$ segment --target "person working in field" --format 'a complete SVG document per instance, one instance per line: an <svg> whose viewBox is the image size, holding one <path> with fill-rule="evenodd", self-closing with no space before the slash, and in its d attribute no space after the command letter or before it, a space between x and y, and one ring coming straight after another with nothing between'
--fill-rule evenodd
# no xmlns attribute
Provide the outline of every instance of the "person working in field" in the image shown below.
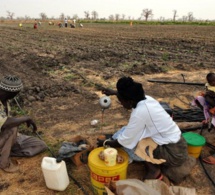
<svg viewBox="0 0 215 195"><path fill-rule="evenodd" d="M32 127L33 131L37 131L37 127L35 123L29 116L15 117L10 117L10 111L9 100L13 99L21 90L23 87L22 81L18 77L9 75L4 77L0 82L0 168L7 172L15 172L19 170L19 167L17 161L11 159L11 156L26 157L30 157L35 155L43 151L47 148L46 144L41 140L37 138L25 135L18 133L18 129L19 125L24 124L28 127Z"/></svg>
<svg viewBox="0 0 215 195"><path fill-rule="evenodd" d="M215 73L214 73L211 72L206 75L206 81L207 81L205 85L206 90L203 94L196 97L194 103L194 105L196 105L202 109L204 113L205 119L205 120L201 122L208 124L209 124L209 130L213 124L214 127L215 125ZM204 158L203 161L209 164L215 165L215 154L209 156Z"/></svg>
<svg viewBox="0 0 215 195"><path fill-rule="evenodd" d="M201 93L201 95L196 97L195 101L194 103L199 107L206 112L208 112L207 117L205 114L206 121L203 122L208 122L209 118L209 115L215 115L215 73L208 73L206 77L207 83L206 81L205 88L205 93Z"/></svg>
<svg viewBox="0 0 215 195"><path fill-rule="evenodd" d="M66 17L64 20L64 25L67 29L68 23L68 21Z"/></svg>
<svg viewBox="0 0 215 195"><path fill-rule="evenodd" d="M206 92L204 96L206 101L208 104L209 108L209 112L213 115L215 115L215 73L208 73L206 77L207 83L205 84L206 90Z"/></svg>
<svg viewBox="0 0 215 195"><path fill-rule="evenodd" d="M196 160L192 157L188 155L187 148L187 144L183 137L179 128L168 113L163 108L157 100L145 94L142 84L134 81L131 77L121 77L116 84L117 91L109 89L104 89L103 93L107 95L116 95L119 101L125 109L132 109L132 110L128 124L114 134L111 140L98 140L98 146L107 145L111 147L122 147L128 154L131 159L135 161L143 161L145 165L147 172L145 175L144 179L162 179L163 175L165 175L171 180L176 183L178 183L182 181L184 177L188 175L195 164Z"/></svg>
<svg viewBox="0 0 215 195"><path fill-rule="evenodd" d="M38 26L36 18L34 24L33 28L36 29L37 29Z"/></svg>

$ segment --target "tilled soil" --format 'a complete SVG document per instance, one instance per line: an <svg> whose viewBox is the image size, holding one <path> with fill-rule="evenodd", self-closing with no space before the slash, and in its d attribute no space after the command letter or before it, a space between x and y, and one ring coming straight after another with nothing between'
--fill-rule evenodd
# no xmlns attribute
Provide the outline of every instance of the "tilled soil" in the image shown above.
<svg viewBox="0 0 215 195"><path fill-rule="evenodd" d="M198 92L204 90L204 86L199 86L179 84L164 84L147 82L148 79L157 79L169 81L192 82L204 83L206 74L210 71L215 71L215 26L170 26L160 25L156 26L134 25L85 24L83 28L60 28L43 23L37 30L33 29L33 25L25 24L20 28L15 24L0 24L1 37L0 52L0 76L11 74L18 75L23 80L25 87L17 99L23 112L28 114L34 118L38 126L39 131L42 137L56 154L63 141L68 141L76 135L82 135L96 147L96 137L102 133L112 133L127 123L130 114L120 106L115 97L111 97L112 105L103 114L98 102L101 95L101 86L115 88L115 84L119 77L126 75L132 77L143 84L146 93L161 101L167 102L173 109L175 105L185 109L190 107L190 103ZM57 192L46 188L40 165L43 157L52 155L48 151L32 158L18 158L21 168L19 173L9 174L0 171L0 194L84 194L72 180L68 188L63 192ZM197 164L189 177L179 185L196 188L198 194L214 194L214 188L204 172L198 160ZM88 193L92 194L89 170L86 164L78 169L71 161L68 165L68 171L78 180ZM128 178L141 178L144 173L143 165L132 163L128 169ZM215 143L214 129L209 133L205 127L203 134L211 144ZM195 122L184 121L177 124L181 127L201 126L201 121ZM215 179L214 165L204 164L211 175ZM89 122L94 119L100 120L97 126L91 126ZM210 153L210 148L204 147L202 155L206 156ZM30 132L23 126L20 131ZM14 113L20 114L19 108Z"/></svg>

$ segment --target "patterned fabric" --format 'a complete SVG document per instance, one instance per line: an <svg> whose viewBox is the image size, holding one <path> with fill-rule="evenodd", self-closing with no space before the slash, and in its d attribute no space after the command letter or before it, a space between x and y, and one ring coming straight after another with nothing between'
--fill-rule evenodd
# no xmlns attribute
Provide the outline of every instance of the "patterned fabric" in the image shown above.
<svg viewBox="0 0 215 195"><path fill-rule="evenodd" d="M208 90L215 92L215 86L212 86L208 83L205 84L205 85Z"/></svg>
<svg viewBox="0 0 215 195"><path fill-rule="evenodd" d="M210 120L211 118L211 122L215 127L215 116L210 117L212 116L210 116L208 104L206 102L204 97L202 96L197 96L193 102L192 103L193 106L198 106L196 103L197 100L201 105L203 108L204 115L206 120Z"/></svg>
<svg viewBox="0 0 215 195"><path fill-rule="evenodd" d="M17 77L12 75L7 75L9 76L5 76L0 82L0 89L11 92L19 92L23 87L23 85L21 79Z"/></svg>
<svg viewBox="0 0 215 195"><path fill-rule="evenodd" d="M7 117L8 117L4 106L1 102L0 100L0 131L1 133L1 128L3 124L4 124L7 119ZM8 107L9 109L9 106Z"/></svg>

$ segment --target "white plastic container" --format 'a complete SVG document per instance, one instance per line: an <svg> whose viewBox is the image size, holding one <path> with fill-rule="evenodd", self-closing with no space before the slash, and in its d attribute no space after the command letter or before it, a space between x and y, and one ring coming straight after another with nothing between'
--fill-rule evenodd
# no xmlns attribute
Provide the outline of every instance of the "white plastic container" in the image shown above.
<svg viewBox="0 0 215 195"><path fill-rule="evenodd" d="M104 159L105 165L110 166L114 166L116 165L117 151L116 149L112 148L108 148L104 150Z"/></svg>
<svg viewBox="0 0 215 195"><path fill-rule="evenodd" d="M64 191L67 187L69 184L69 179L67 171L65 162L63 160L59 163L57 163L55 158L49 157L44 157L41 164L42 170L45 180L46 186L50 189L60 191Z"/></svg>

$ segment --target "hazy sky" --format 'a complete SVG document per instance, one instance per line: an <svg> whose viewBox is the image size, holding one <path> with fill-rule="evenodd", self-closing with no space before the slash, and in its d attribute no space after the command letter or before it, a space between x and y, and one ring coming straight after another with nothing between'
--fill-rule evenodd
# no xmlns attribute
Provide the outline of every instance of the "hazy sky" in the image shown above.
<svg viewBox="0 0 215 195"><path fill-rule="evenodd" d="M140 17L143 9L152 9L154 15L153 18L158 19L161 17L168 19L173 17L173 10L177 10L178 19L186 15L191 11L196 19L206 19L215 20L215 0L75 0L77 1L71 0L0 0L0 16L7 17L7 11L13 12L15 14L15 18L29 16L33 18L39 18L40 13L44 12L48 17L53 17L57 18L63 13L67 16L71 17L76 13L80 18L84 18L84 11L89 11L90 15L92 11L97 11L99 18L107 18L111 15L120 14L120 15L124 14L126 18L130 17L136 19Z"/></svg>

